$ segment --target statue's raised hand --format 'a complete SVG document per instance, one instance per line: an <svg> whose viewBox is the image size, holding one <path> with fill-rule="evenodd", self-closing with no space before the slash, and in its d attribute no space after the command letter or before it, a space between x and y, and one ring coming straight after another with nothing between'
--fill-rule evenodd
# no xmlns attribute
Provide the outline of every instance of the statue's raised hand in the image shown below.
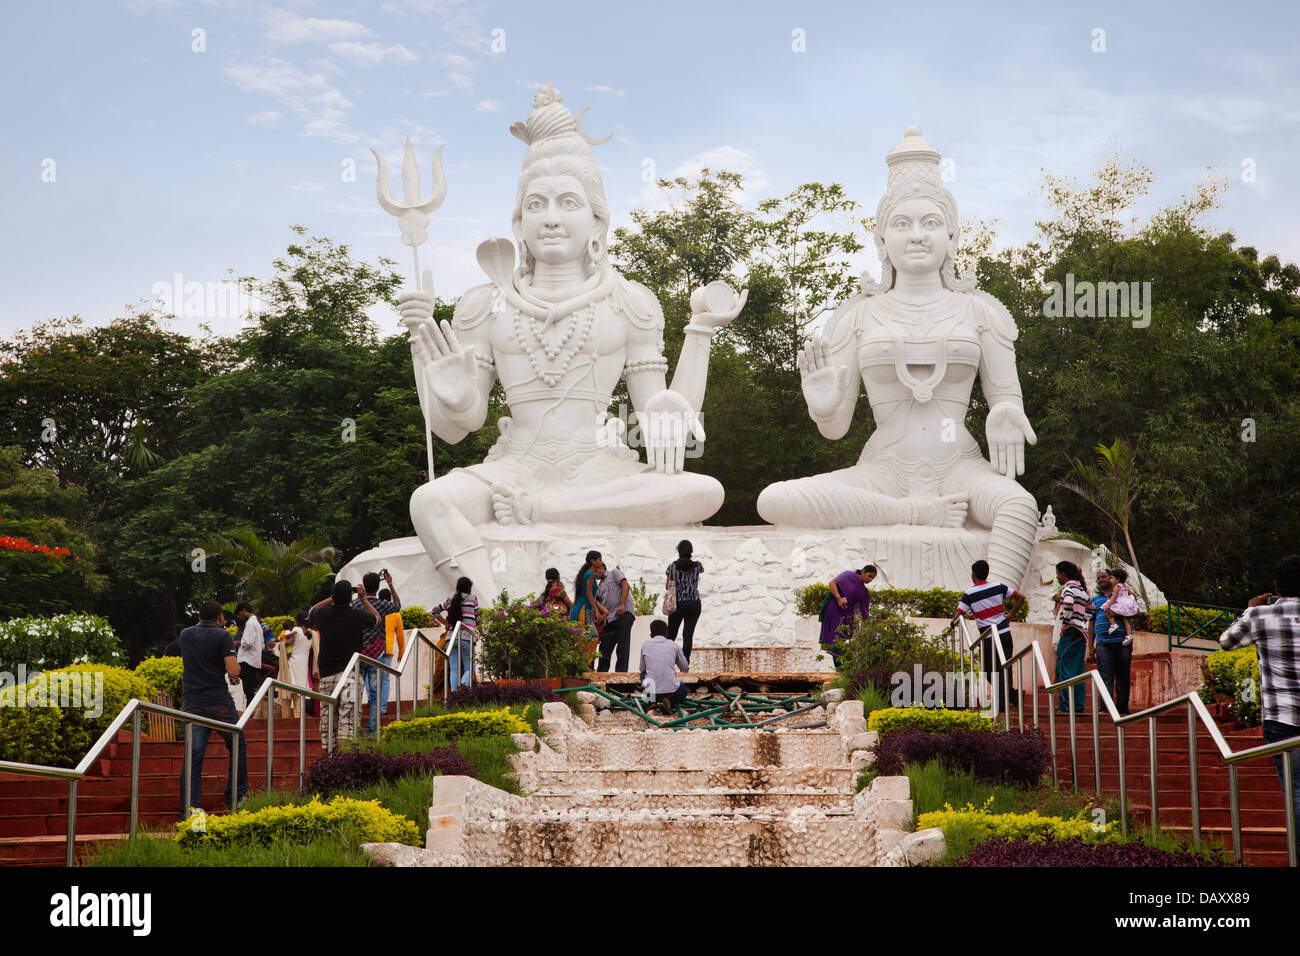
<svg viewBox="0 0 1300 956"><path fill-rule="evenodd" d="M706 437L698 414L687 399L678 393L665 388L647 399L644 409L637 411L647 451L647 463L661 473L670 474L684 470L685 451L688 437L692 433L702 442Z"/></svg>
<svg viewBox="0 0 1300 956"><path fill-rule="evenodd" d="M815 419L825 419L834 414L849 389L850 369L846 366L833 366L830 359L829 348L818 331L798 354L798 365L801 376L803 392L811 415Z"/></svg>
<svg viewBox="0 0 1300 956"><path fill-rule="evenodd" d="M425 306L414 298L429 295L420 291L399 295L399 306L410 333L412 349L418 365L423 367L426 381L433 395L444 407L453 412L466 412L473 404L477 390L475 346L461 344L450 322L444 321L440 324L432 320L431 302L426 317L421 317Z"/></svg>
<svg viewBox="0 0 1300 956"><path fill-rule="evenodd" d="M1002 401L991 408L986 420L986 435L991 463L996 471L1008 477L1014 478L1024 473L1025 442L1036 445L1037 437L1022 408L1014 404Z"/></svg>

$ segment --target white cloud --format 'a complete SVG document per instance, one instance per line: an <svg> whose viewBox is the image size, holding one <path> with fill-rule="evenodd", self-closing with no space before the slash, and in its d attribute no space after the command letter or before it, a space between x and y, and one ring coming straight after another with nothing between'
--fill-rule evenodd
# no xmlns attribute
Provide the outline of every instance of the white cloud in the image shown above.
<svg viewBox="0 0 1300 956"><path fill-rule="evenodd" d="M288 188L294 192L323 192L325 189L324 185L316 182L306 181L291 183Z"/></svg>
<svg viewBox="0 0 1300 956"><path fill-rule="evenodd" d="M268 58L259 62L228 65L222 75L244 92L268 96L305 122L304 130L308 135L343 142L356 140L356 136L347 130L344 121L353 104L320 73L310 74L283 60Z"/></svg>
<svg viewBox="0 0 1300 956"><path fill-rule="evenodd" d="M500 101L488 99L479 101L475 105L475 110L483 112L496 112L501 111L504 107L504 103Z"/></svg>
<svg viewBox="0 0 1300 956"><path fill-rule="evenodd" d="M587 92L602 93L610 94L619 97L623 97L625 93L624 89L604 85L590 86L585 88Z"/></svg>
<svg viewBox="0 0 1300 956"><path fill-rule="evenodd" d="M282 114L278 111L274 110L269 110L256 113L251 115L246 118L246 122L256 125L269 125L273 124L279 120Z"/></svg>
<svg viewBox="0 0 1300 956"><path fill-rule="evenodd" d="M371 36L372 32L360 22L337 19L304 18L285 10L272 10L266 14L267 28L263 36L272 43L285 44L308 42L329 43L357 40Z"/></svg>
<svg viewBox="0 0 1300 956"><path fill-rule="evenodd" d="M678 166L668 178L685 177L697 177L703 168L715 172L723 170L742 174L745 194L752 197L766 190L770 184L766 169L752 152L735 146L723 145L693 155Z"/></svg>
<svg viewBox="0 0 1300 956"><path fill-rule="evenodd" d="M463 92L471 94L474 90L474 82L472 77L467 74L459 73L449 73L446 79Z"/></svg>
<svg viewBox="0 0 1300 956"><path fill-rule="evenodd" d="M383 64L404 64L418 62L418 57L405 46L401 44L394 44L386 46L379 42L363 43L349 41L330 44L329 50L341 58L355 65L362 66L377 66Z"/></svg>

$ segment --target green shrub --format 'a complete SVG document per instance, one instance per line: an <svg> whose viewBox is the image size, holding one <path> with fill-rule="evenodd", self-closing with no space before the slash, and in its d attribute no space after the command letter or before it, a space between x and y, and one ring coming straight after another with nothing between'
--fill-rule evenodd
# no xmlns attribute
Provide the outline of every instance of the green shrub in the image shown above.
<svg viewBox="0 0 1300 956"><path fill-rule="evenodd" d="M20 687L10 687L0 691L0 759L65 767L75 766L131 698L149 699L150 685L134 672L123 668L87 663L45 672ZM57 695L61 684L73 690L76 686L59 675L91 674L90 683L83 677L73 679L80 683L81 700L71 697L67 708L43 705ZM98 681L93 675L102 675L102 699L96 699Z"/></svg>
<svg viewBox="0 0 1300 956"><path fill-rule="evenodd" d="M1214 702L1215 692L1232 698L1232 711L1235 721L1243 726L1257 726L1261 721L1260 686L1257 652L1253 645L1237 649L1216 651L1207 656L1204 665L1210 676L1200 690L1201 699L1208 704Z"/></svg>
<svg viewBox="0 0 1300 956"><path fill-rule="evenodd" d="M282 632L295 626L295 619L293 615L277 615L261 619L263 624L269 627L274 635L277 639Z"/></svg>
<svg viewBox="0 0 1300 956"><path fill-rule="evenodd" d="M500 736L528 732L532 729L522 718L508 709L499 710L465 711L392 722L382 729L383 741L402 741L423 740L433 737L450 739L454 738Z"/></svg>
<svg viewBox="0 0 1300 956"><path fill-rule="evenodd" d="M930 733L946 733L959 730L986 731L991 732L995 729L995 723L992 719L972 711L929 709L918 707L888 708L875 710L868 720L868 729L877 731L881 737L900 731L920 731Z"/></svg>
<svg viewBox="0 0 1300 956"><path fill-rule="evenodd" d="M1178 636L1188 637L1196 632L1196 638L1215 642L1240 613L1234 610L1227 611L1205 608L1179 607L1177 614L1177 628L1172 632ZM1158 633L1170 633L1171 612L1167 604L1153 606L1148 614L1149 630Z"/></svg>
<svg viewBox="0 0 1300 956"><path fill-rule="evenodd" d="M183 683L183 663L181 657L150 657L142 661L135 669L136 675L142 678L150 687L155 692L167 695L176 707L181 707Z"/></svg>
<svg viewBox="0 0 1300 956"><path fill-rule="evenodd" d="M431 613L423 607L416 605L401 608L401 616L404 629L432 628L435 622Z"/></svg>
<svg viewBox="0 0 1300 956"><path fill-rule="evenodd" d="M107 620L102 617L85 613L69 613L60 615L23 617L0 622L0 670L17 674L21 664L26 674L87 662L118 664L123 658L118 640Z"/></svg>
<svg viewBox="0 0 1300 956"><path fill-rule="evenodd" d="M591 659L587 652L589 633L560 610L536 608L525 599L510 601L498 603L480 613L481 649L483 668L489 677L531 679L582 675L590 668Z"/></svg>
<svg viewBox="0 0 1300 956"><path fill-rule="evenodd" d="M871 610L873 617L877 612L899 616L927 618L951 618L960 599L960 592L936 588L927 590L909 589L882 589L871 589ZM796 614L809 619L817 617L826 597L830 592L828 583L817 582L795 590L797 601ZM1027 620L1028 606L1026 602L1012 619L1015 623Z"/></svg>
<svg viewBox="0 0 1300 956"><path fill-rule="evenodd" d="M880 690L889 690L892 675L899 672L911 672L919 664L923 672L948 670L952 654L946 638L928 636L923 626L896 615L874 611L866 621L858 622L851 638L844 639L843 633L837 645L842 653L837 666L840 671L851 676L864 675L862 682L876 683Z"/></svg>
<svg viewBox="0 0 1300 956"><path fill-rule="evenodd" d="M207 816L201 828L184 821L177 823L176 843L186 847L203 846L223 847L232 845L265 846L275 843L309 844L326 834L347 834L349 843L394 842L416 845L420 842L419 831L415 823L382 807L378 800L365 801L339 796L323 804L317 797L302 805L282 805L218 816Z"/></svg>
<svg viewBox="0 0 1300 956"><path fill-rule="evenodd" d="M651 593L643 578L639 578L637 585L630 587L630 596L633 602L636 615L641 616L652 616L656 614L660 596L659 592Z"/></svg>
<svg viewBox="0 0 1300 956"><path fill-rule="evenodd" d="M974 842L994 837L1042 842L1052 839L1078 838L1091 842L1119 842L1122 838L1113 822L1096 823L1086 811L1075 817L1069 818L1039 815L1035 810L1023 813L992 813L987 810L993 800L991 796L981 810L969 804L962 810L954 810L949 803L941 810L921 814L916 821L917 830L938 827L948 834L950 830L965 831L963 837L974 835Z"/></svg>
<svg viewBox="0 0 1300 956"><path fill-rule="evenodd" d="M817 618L826 599L830 592L828 584L820 582L816 582L805 587L794 589L797 600L796 612L798 616L806 618Z"/></svg>

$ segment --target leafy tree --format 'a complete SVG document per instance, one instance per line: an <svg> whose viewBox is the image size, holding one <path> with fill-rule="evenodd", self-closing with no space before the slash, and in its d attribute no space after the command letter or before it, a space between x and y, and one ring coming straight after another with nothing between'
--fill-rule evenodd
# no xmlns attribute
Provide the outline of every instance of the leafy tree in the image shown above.
<svg viewBox="0 0 1300 956"><path fill-rule="evenodd" d="M243 529L209 539L205 549L211 556L220 557L228 572L236 578L238 591L264 615L292 614L305 609L322 586L334 574L329 560L337 556L337 550L318 537L302 539L288 543L272 540L263 541L254 531Z"/></svg>

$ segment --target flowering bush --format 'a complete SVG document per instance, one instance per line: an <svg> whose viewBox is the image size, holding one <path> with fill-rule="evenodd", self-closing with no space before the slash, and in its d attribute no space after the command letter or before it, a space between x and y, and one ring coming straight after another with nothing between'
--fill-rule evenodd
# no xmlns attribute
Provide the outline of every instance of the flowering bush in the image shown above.
<svg viewBox="0 0 1300 956"><path fill-rule="evenodd" d="M474 706L488 704L507 705L518 705L539 702L551 702L559 699L555 692L545 683L506 684L488 682L468 687L463 687L451 693L448 698L448 705L454 707Z"/></svg>
<svg viewBox="0 0 1300 956"><path fill-rule="evenodd" d="M385 740L423 740L433 737L453 738L498 736L528 732L532 729L522 718L507 709L496 711L466 711L393 722L382 728L382 735Z"/></svg>
<svg viewBox="0 0 1300 956"><path fill-rule="evenodd" d="M944 733L934 733L912 730L894 732L882 737L877 752L877 767L882 774L901 774L908 763L922 764L937 757L950 769L968 771L980 779L997 783L1005 782L1031 788L1039 783L1050 762L1050 750L1036 730L996 732L961 730Z"/></svg>
<svg viewBox="0 0 1300 956"><path fill-rule="evenodd" d="M918 731L926 733L947 733L959 730L991 732L996 728L994 721L975 712L954 710L930 709L919 707L889 708L874 711L868 720L868 728L879 732L881 739L899 731Z"/></svg>
<svg viewBox="0 0 1300 956"><path fill-rule="evenodd" d="M189 821L178 822L175 841L182 846L266 845L280 841L301 845L313 842L324 833L345 833L357 842L396 842L419 846L419 831L414 822L386 809L376 800L363 801L340 796L324 803L314 796L308 804L270 806L254 811L243 811L221 816L207 816L202 828L193 827Z"/></svg>
<svg viewBox="0 0 1300 956"><path fill-rule="evenodd" d="M1096 823L1086 815L1086 811L1073 818L1043 816L1034 811L1023 813L990 813L987 808L994 799L991 795L983 808L977 809L968 803L964 809L954 810L948 803L943 810L921 814L916 821L917 830L938 826L946 831L953 827L968 827L975 830L977 842L993 837L999 837L1041 843L1051 839L1064 839L1075 838L1089 842L1118 841L1121 837L1113 822Z"/></svg>
<svg viewBox="0 0 1300 956"><path fill-rule="evenodd" d="M925 673L950 671L951 653L946 639L928 636L923 627L900 616L873 609L868 620L858 622L851 635L846 634L847 625L841 625L841 636L836 645L842 652L838 667L844 674L855 674L864 671L874 675L902 672L911 673L918 664ZM887 679L880 689L889 694L891 684Z"/></svg>
<svg viewBox="0 0 1300 956"><path fill-rule="evenodd" d="M0 550L7 551L35 553L43 554L53 558L63 558L71 556L70 550L63 547L51 547L39 544L35 544L23 537L9 536L0 536Z"/></svg>
<svg viewBox="0 0 1300 956"><path fill-rule="evenodd" d="M17 673L19 663L29 673L88 662L115 664L123 660L119 643L106 618L84 613L70 613L51 616L22 617L0 622L0 669Z"/></svg>
<svg viewBox="0 0 1300 956"><path fill-rule="evenodd" d="M484 671L495 677L532 679L581 675L589 669L590 661L586 649L588 634L561 609L537 608L524 599L497 604L482 612L480 617L481 657Z"/></svg>
<svg viewBox="0 0 1300 956"><path fill-rule="evenodd" d="M307 771L306 788L323 795L347 788L360 788L386 781L394 781L402 777L420 775L434 772L445 775L476 776L476 768L453 746L434 748L431 752L389 755L366 751L340 751L320 757Z"/></svg>
<svg viewBox="0 0 1300 956"><path fill-rule="evenodd" d="M1064 867L1186 867L1227 865L1194 853L1177 853L1154 848L1139 841L1123 843L1103 843L1089 842L1079 837L1055 838L1038 841L1021 838L993 837L975 845L964 865L979 867L1014 867L1037 866Z"/></svg>

